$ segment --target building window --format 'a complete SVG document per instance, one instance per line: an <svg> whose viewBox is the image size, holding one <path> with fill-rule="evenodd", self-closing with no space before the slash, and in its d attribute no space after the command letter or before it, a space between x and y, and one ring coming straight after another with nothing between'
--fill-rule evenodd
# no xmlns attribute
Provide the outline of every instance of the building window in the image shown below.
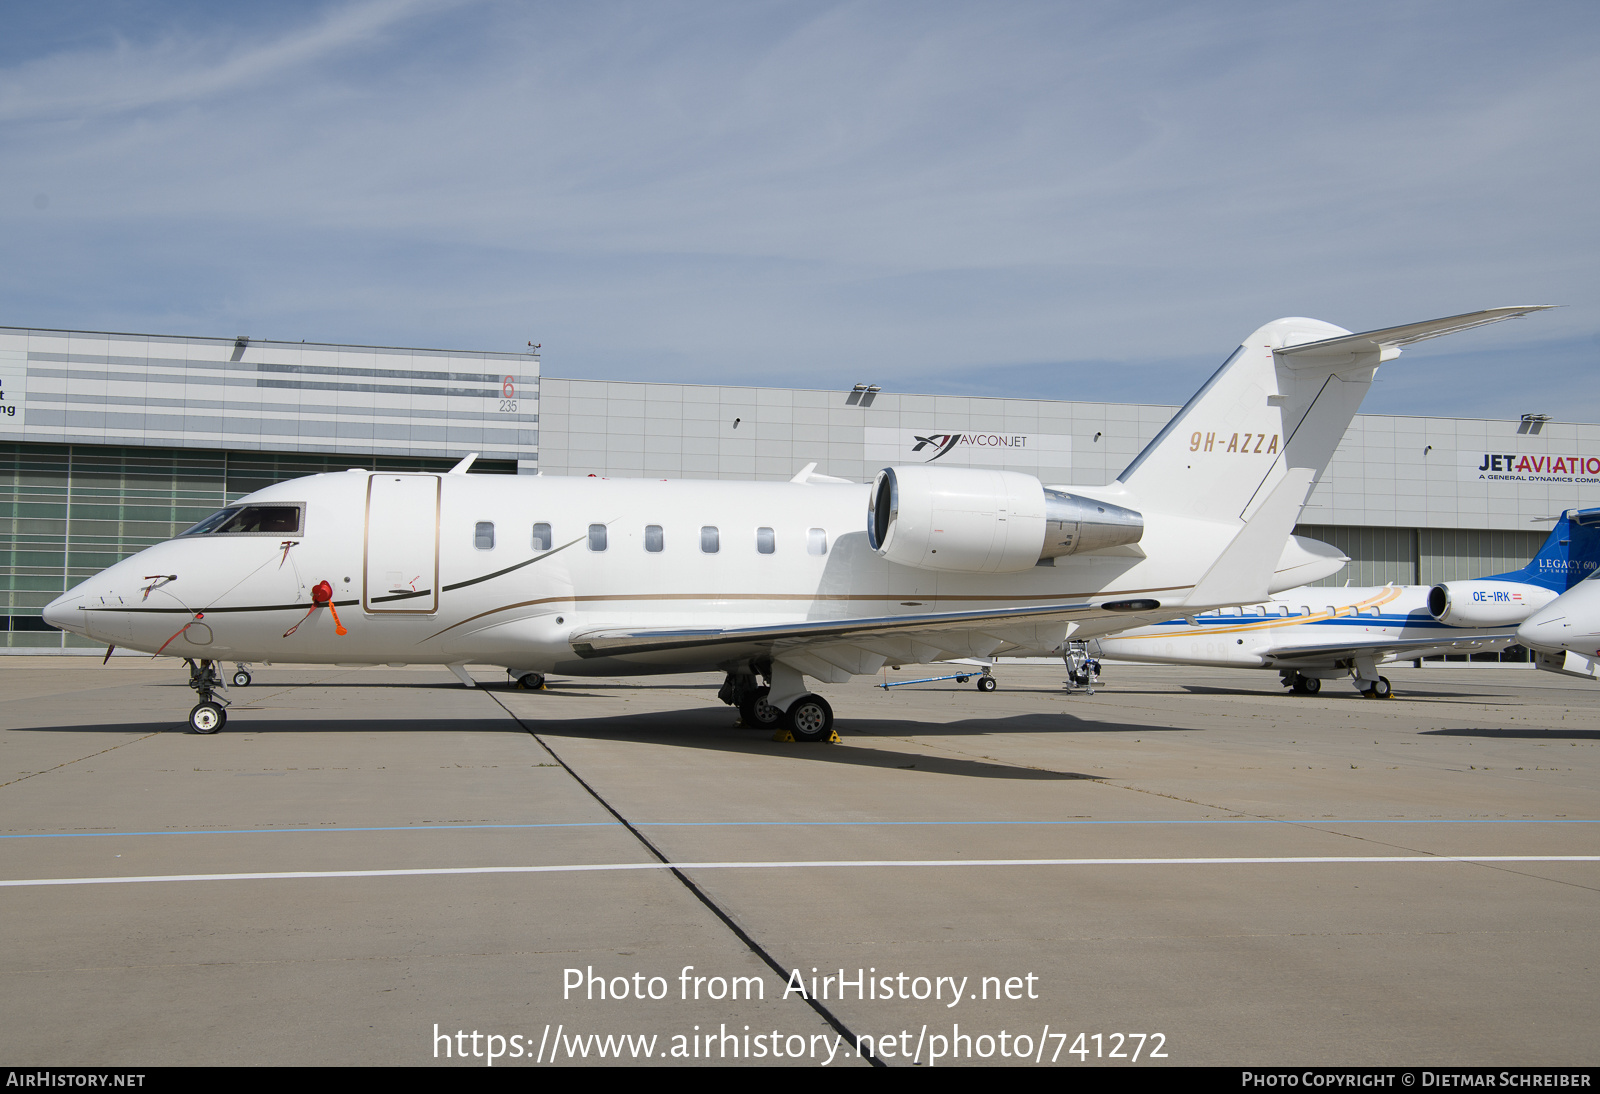
<svg viewBox="0 0 1600 1094"><path fill-rule="evenodd" d="M812 528L808 530L807 543L807 553L814 555L825 555L828 549L826 531L820 528Z"/></svg>
<svg viewBox="0 0 1600 1094"><path fill-rule="evenodd" d="M761 527L756 530L756 543L758 552L762 554L773 554L775 550L775 534L773 529L769 527Z"/></svg>
<svg viewBox="0 0 1600 1094"><path fill-rule="evenodd" d="M656 525L648 525L645 529L645 548L647 552L656 553L662 552L664 548L664 535L662 526Z"/></svg>
<svg viewBox="0 0 1600 1094"><path fill-rule="evenodd" d="M607 531L606 524L597 524L588 525L588 549L593 552L604 552L607 548Z"/></svg>
<svg viewBox="0 0 1600 1094"><path fill-rule="evenodd" d="M550 550L553 542L551 525L547 523L535 523L532 530L532 546L534 550L543 551Z"/></svg>
<svg viewBox="0 0 1600 1094"><path fill-rule="evenodd" d="M703 526L700 533L700 544L702 552L709 554L718 552L720 548L719 530L714 526Z"/></svg>
<svg viewBox="0 0 1600 1094"><path fill-rule="evenodd" d="M474 546L480 550L493 550L495 543L494 522L477 522L475 526Z"/></svg>

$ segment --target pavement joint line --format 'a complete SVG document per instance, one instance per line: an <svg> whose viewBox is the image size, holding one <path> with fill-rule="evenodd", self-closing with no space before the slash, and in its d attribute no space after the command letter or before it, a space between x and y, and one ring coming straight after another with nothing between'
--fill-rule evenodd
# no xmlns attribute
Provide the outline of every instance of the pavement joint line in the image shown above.
<svg viewBox="0 0 1600 1094"><path fill-rule="evenodd" d="M722 827L1007 827L1178 826L1281 826L1294 827L1356 825L1591 825L1600 824L1600 818L1391 818L1246 818L1153 820L1109 819L1035 820L895 820L653 821L631 822L641 828ZM494 830L529 830L563 828L611 827L611 822L544 822L493 824L298 827L239 829L179 829L135 831L0 833L0 840L33 839L265 834L353 834L379 832L432 832Z"/></svg>
<svg viewBox="0 0 1600 1094"><path fill-rule="evenodd" d="M1600 855L1484 856L1458 855L1409 855L1405 856L1298 856L1258 857L1116 858L1083 859L817 860L696 862L659 862L504 866L417 868L381 870L259 872L175 875L150 875L0 880L0 887L20 888L82 885L264 880L313 880L474 875L607 872L667 870L681 877L684 870L808 869L854 868L1051 867L1095 866L1120 867L1218 865L1299 865L1430 864L1488 865L1503 863L1600 863ZM773 962L774 971L789 975Z"/></svg>
<svg viewBox="0 0 1600 1094"><path fill-rule="evenodd" d="M598 803L608 812L658 860L657 868L669 869L675 878L741 941L756 956L766 964L782 979L790 975L764 947L759 944L723 909L626 818L588 783L531 728L494 693L486 690L485 694L526 732ZM804 995L804 1002L835 1031L849 1042L860 1046L862 1040L822 1003L811 995ZM888 1066L873 1052L861 1051L860 1055L873 1067L882 1068Z"/></svg>
<svg viewBox="0 0 1600 1094"><path fill-rule="evenodd" d="M117 749L146 740L166 731L163 730L141 735L131 740L126 740L89 754L69 760L40 771L26 773L19 777L0 784L0 789L16 784L39 775L50 773L83 761L91 759Z"/></svg>

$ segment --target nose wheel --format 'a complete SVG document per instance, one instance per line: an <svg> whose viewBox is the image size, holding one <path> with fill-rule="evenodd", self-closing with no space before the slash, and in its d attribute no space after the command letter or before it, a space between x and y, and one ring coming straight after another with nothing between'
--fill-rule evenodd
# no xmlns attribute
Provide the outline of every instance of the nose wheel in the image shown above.
<svg viewBox="0 0 1600 1094"><path fill-rule="evenodd" d="M195 733L207 735L217 733L226 724L226 710L217 703L213 701L199 703L190 711L189 718L190 727Z"/></svg>
<svg viewBox="0 0 1600 1094"><path fill-rule="evenodd" d="M185 659L190 671L188 686L196 692L199 702L190 710L189 725L193 732L205 735L217 733L225 724L227 700L215 694L215 689L222 688L222 681L214 661Z"/></svg>

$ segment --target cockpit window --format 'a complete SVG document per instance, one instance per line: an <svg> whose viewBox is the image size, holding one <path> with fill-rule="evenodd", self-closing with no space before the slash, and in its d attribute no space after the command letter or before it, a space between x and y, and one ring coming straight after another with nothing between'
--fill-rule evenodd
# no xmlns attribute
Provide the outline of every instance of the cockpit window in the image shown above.
<svg viewBox="0 0 1600 1094"><path fill-rule="evenodd" d="M183 532L180 536L209 535L246 535L299 536L303 534L304 505L299 504L236 506L223 509Z"/></svg>

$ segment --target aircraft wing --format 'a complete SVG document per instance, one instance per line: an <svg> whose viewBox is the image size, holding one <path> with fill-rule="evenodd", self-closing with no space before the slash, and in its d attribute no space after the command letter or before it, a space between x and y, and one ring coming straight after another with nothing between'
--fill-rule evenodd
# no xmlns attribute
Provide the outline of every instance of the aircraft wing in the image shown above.
<svg viewBox="0 0 1600 1094"><path fill-rule="evenodd" d="M1008 646L1052 647L1061 643L1067 623L1097 609L1085 602L986 610L812 620L758 626L625 629L600 629L576 633L569 639L575 654L584 659L611 657L665 664L731 659L765 654L821 679L875 672L884 663L927 663L952 657L984 655Z"/></svg>
<svg viewBox="0 0 1600 1094"><path fill-rule="evenodd" d="M1357 657L1380 659L1393 656L1414 658L1442 653L1456 653L1482 649L1491 644L1512 642L1517 638L1513 629L1500 633L1475 632L1452 639L1437 635L1409 638L1376 638L1370 643L1348 643L1300 646L1275 649L1264 655L1271 664L1291 667L1334 663Z"/></svg>

